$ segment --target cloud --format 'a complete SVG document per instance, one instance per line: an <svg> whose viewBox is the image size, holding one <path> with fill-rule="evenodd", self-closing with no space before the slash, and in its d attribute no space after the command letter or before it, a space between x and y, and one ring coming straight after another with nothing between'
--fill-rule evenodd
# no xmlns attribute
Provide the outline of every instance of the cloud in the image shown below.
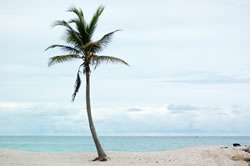
<svg viewBox="0 0 250 166"><path fill-rule="evenodd" d="M233 78L229 78L227 79L205 79L201 80L203 79L197 80L199 79L195 80L170 80L164 82L171 83L179 83L196 84L250 84L250 79L241 79Z"/></svg>
<svg viewBox="0 0 250 166"><path fill-rule="evenodd" d="M130 108L129 107L128 112L139 112L144 111L142 109L138 108Z"/></svg>
<svg viewBox="0 0 250 166"><path fill-rule="evenodd" d="M199 111L199 112L204 111L216 111L221 109L219 107L203 106L204 107L200 106L196 106L184 104L174 105L176 104L169 104L167 108L169 109L167 110L171 112L169 113L181 113L189 111L189 112L196 111L196 112Z"/></svg>
<svg viewBox="0 0 250 166"><path fill-rule="evenodd" d="M250 78L248 77L244 77L242 78L238 76L232 76L224 75L217 73L209 73L205 72L203 73L199 72L195 73L185 73L185 72L180 75L176 75L175 78L164 81L166 83L175 83L194 84L250 84Z"/></svg>
<svg viewBox="0 0 250 166"><path fill-rule="evenodd" d="M199 108L189 105L177 105L171 104L168 106L168 110L181 111L198 110L199 110Z"/></svg>
<svg viewBox="0 0 250 166"><path fill-rule="evenodd" d="M248 107L242 106L237 108L238 112L231 106L218 108L214 107L193 105L177 104L169 104L168 107L164 106L158 107L122 107L124 108L114 107L110 112L110 108L106 107L99 108L93 107L92 111L95 124L98 135L247 135L250 131L248 127L250 125L249 121L250 115ZM1 135L90 135L87 117L86 110L78 106L68 105L64 105L62 109L62 103L57 103L51 104L47 103L32 103L27 107L25 103L18 103L20 104L1 103L1 106L7 105L9 109L0 111L0 125L5 127L0 128ZM16 104L16 108L12 106Z"/></svg>
<svg viewBox="0 0 250 166"><path fill-rule="evenodd" d="M246 136L249 129L245 125L250 123L247 120L250 116L249 112L245 109L242 109L240 113L233 111L230 106L226 107L222 107L196 106L191 106L176 104L174 108L178 109L181 108L187 108L188 111L181 111L177 114L172 112L174 110L167 110L166 107L139 107L144 111L126 112L121 112L113 116L109 116L102 120L97 122L98 126L101 127L101 131L99 130L102 135L159 135L244 135L245 132ZM191 108L197 108L194 112Z"/></svg>
<svg viewBox="0 0 250 166"><path fill-rule="evenodd" d="M61 103L20 103L9 102L7 103L0 103L0 125L6 127L1 128L0 131L1 135L66 135L71 135L72 133L76 134L83 133L88 133L88 127L86 118L84 110L82 110L73 105L69 106L64 104L63 109Z"/></svg>
<svg viewBox="0 0 250 166"><path fill-rule="evenodd" d="M19 109L27 109L35 105L32 103L16 102L0 102L0 111L9 111Z"/></svg>

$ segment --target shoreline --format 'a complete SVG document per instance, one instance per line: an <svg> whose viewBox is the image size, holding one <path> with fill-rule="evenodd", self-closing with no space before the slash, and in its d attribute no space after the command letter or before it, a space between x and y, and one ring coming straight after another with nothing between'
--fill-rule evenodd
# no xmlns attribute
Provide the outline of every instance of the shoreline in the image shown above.
<svg viewBox="0 0 250 166"><path fill-rule="evenodd" d="M153 165L162 166L166 165L173 166L224 166L249 166L250 164L246 161L250 161L250 153L245 152L238 148L221 146L206 146L202 147L198 147L186 148L177 150L156 152L124 152L108 151L107 154L110 158L108 162L90 161L97 156L96 152L84 152L62 153L38 152L28 152L17 150L4 149L0 149L0 165L7 166L83 166L81 165L88 166L100 165L109 166L149 166Z"/></svg>

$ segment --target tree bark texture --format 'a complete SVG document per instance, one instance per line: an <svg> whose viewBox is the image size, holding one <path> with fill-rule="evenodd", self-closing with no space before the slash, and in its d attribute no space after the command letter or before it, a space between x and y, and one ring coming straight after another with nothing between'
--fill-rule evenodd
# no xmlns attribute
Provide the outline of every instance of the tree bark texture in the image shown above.
<svg viewBox="0 0 250 166"><path fill-rule="evenodd" d="M89 124L90 129L92 136L93 139L97 150L98 156L98 158L97 159L101 161L105 161L107 160L107 156L104 151L101 145L97 136L97 135L94 124L92 117L91 110L90 93L90 73L88 70L86 73L86 100L87 112Z"/></svg>

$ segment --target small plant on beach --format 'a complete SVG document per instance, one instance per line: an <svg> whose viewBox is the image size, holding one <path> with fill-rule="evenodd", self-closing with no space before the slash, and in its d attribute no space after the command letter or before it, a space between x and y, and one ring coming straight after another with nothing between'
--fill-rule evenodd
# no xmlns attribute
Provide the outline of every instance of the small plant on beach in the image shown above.
<svg viewBox="0 0 250 166"><path fill-rule="evenodd" d="M81 9L71 8L67 11L75 13L77 17L72 19L68 21L61 20L55 22L54 26L63 26L66 30L66 41L67 45L61 45L57 44L49 46L46 50L53 48L59 48L65 52L65 54L57 56L52 57L49 59L48 66L51 66L58 63L68 62L72 60L78 60L82 62L78 68L77 75L74 92L72 96L72 102L74 101L77 94L81 85L81 71L86 78L86 106L89 124L92 136L97 150L98 156L95 160L103 161L107 161L107 156L104 151L97 136L91 113L90 90L90 83L91 65L94 69L102 63L119 63L127 65L129 64L123 60L116 57L108 56L104 56L98 55L103 49L103 48L107 46L115 32L120 30L116 30L104 35L101 39L96 41L92 41L92 38L96 29L98 20L104 9L104 7L100 6L95 13L89 23L86 22L83 13ZM71 26L74 25L74 27Z"/></svg>

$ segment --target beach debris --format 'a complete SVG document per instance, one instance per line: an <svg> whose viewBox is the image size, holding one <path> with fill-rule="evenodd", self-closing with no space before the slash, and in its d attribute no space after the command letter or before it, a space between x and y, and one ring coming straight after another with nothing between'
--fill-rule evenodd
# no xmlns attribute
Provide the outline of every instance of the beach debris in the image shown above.
<svg viewBox="0 0 250 166"><path fill-rule="evenodd" d="M238 143L234 143L233 146L233 147L237 147L242 146Z"/></svg>

